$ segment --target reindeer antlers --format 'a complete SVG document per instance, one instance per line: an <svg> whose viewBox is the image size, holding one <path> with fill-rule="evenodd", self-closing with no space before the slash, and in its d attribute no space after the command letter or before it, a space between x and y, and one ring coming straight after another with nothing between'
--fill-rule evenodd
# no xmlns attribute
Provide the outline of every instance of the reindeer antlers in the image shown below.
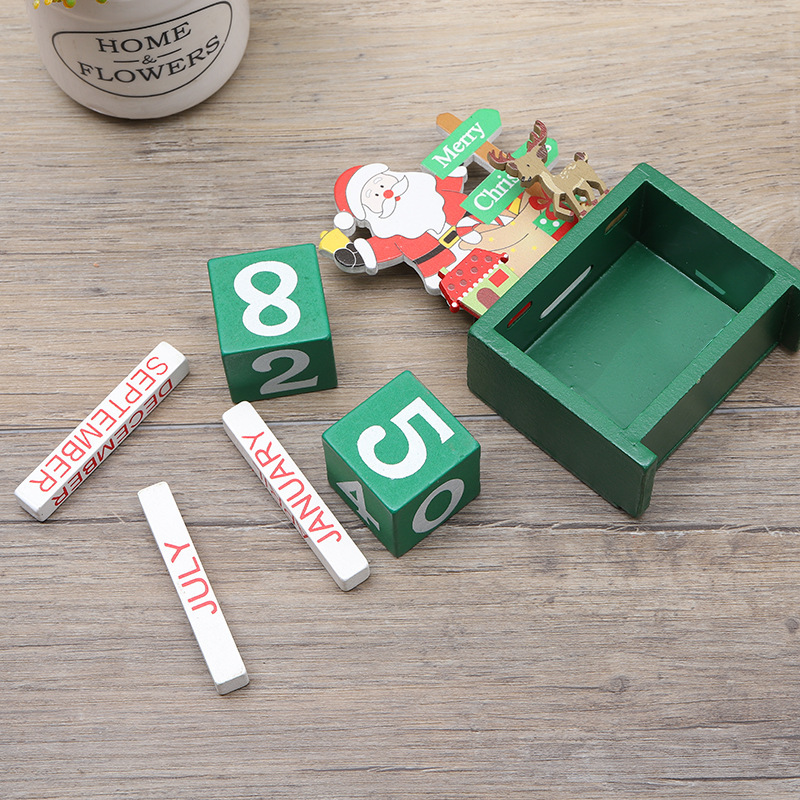
<svg viewBox="0 0 800 800"><path fill-rule="evenodd" d="M521 156L519 160L511 153L500 150L498 151L492 150L487 153L487 160L493 168L503 170L515 177L519 177L522 167L527 172L538 169L546 170L545 165L549 156L546 144L547 132L546 125L540 120L536 120L528 140L526 150L529 155L533 150L533 155ZM538 160L538 166L533 162Z"/></svg>
<svg viewBox="0 0 800 800"><path fill-rule="evenodd" d="M545 124L540 120L536 120L534 127L530 135L529 140L533 143L537 145L543 144L546 140L547 136L547 129Z"/></svg>
<svg viewBox="0 0 800 800"><path fill-rule="evenodd" d="M514 159L511 153L500 150L498 151L492 150L487 153L487 159L492 166L496 169L503 169L505 165L513 161Z"/></svg>
<svg viewBox="0 0 800 800"><path fill-rule="evenodd" d="M533 129L530 134L528 145L528 151L538 146L536 153L537 157L544 162L547 158L548 152L546 147L547 129L545 124L540 120L536 120Z"/></svg>
<svg viewBox="0 0 800 800"><path fill-rule="evenodd" d="M543 162L547 161L548 153L546 146L547 129L545 124L540 120L536 120L533 129L530 134L527 144L527 153L535 149L536 157ZM487 155L488 162L496 169L503 169L509 164L513 163L515 159L511 153L500 150L499 151L491 150Z"/></svg>

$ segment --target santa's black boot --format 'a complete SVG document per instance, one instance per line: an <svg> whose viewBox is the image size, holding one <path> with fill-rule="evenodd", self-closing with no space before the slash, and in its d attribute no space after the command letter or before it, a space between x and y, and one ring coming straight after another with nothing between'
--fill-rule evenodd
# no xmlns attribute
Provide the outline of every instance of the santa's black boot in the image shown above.
<svg viewBox="0 0 800 800"><path fill-rule="evenodd" d="M344 271L349 272L363 272L365 269L365 262L352 243L348 243L344 248L338 248L333 255L335 263Z"/></svg>

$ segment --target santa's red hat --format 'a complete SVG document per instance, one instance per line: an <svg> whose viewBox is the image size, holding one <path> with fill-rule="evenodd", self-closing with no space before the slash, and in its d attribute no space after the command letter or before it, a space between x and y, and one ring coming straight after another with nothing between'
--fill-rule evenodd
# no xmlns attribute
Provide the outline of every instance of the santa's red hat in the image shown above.
<svg viewBox="0 0 800 800"><path fill-rule="evenodd" d="M359 222L363 224L366 219L366 213L361 200L361 194L366 183L374 177L388 170L387 164L374 163L350 168L341 174L335 183L334 192L335 203L339 211L334 218L334 225L348 236L352 234Z"/></svg>

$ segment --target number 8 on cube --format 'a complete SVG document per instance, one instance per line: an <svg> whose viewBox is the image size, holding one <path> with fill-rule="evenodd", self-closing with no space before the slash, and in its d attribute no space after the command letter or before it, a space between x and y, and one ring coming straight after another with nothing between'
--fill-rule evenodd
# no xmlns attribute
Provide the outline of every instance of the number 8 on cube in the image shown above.
<svg viewBox="0 0 800 800"><path fill-rule="evenodd" d="M410 372L406 370L325 431L322 437L329 483L391 553L400 557L478 495L480 488L480 445L432 393Z"/></svg>
<svg viewBox="0 0 800 800"><path fill-rule="evenodd" d="M223 364L233 402L252 401L337 387L337 379L330 329L315 245L306 244L296 246L210 259L208 268Z"/></svg>

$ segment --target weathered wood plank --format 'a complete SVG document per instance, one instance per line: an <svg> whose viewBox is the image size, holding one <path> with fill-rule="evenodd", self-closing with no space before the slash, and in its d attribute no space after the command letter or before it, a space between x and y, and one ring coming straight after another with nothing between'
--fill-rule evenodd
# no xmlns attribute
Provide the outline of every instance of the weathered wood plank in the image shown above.
<svg viewBox="0 0 800 800"><path fill-rule="evenodd" d="M3 358L0 408L0 519L2 526L0 669L6 678L0 722L0 794L5 798L420 798L685 798L795 798L800 790L800 493L800 358L776 350L660 469L649 510L637 521L610 507L471 396L465 379L467 317L452 315L403 267L371 277L349 277L320 259L340 379L339 389L257 404L257 408L370 561L371 579L345 595L334 585L225 437L219 417L231 405L222 374L205 263L212 256L312 242L333 223L332 184L343 168L373 160L411 171L439 141L435 115L494 106L505 121L500 146L517 147L539 116L567 154L585 149L603 178L613 185L639 161L648 161L795 265L800 264L800 220L793 171L798 156L796 10L793 2L576 2L534 7L519 2L361 5L281 1L253 4L252 42L237 75L212 101L173 119L133 124L102 119L66 99L41 68L21 5L0 8L3 126L0 141L0 322ZM401 559L391 557L327 485L320 436L325 428L407 367L432 390L483 444L481 496ZM49 522L36 524L14 502L13 489L142 355L164 339L186 354L193 369L180 388ZM219 699L175 600L135 493L158 480L169 480L252 679L248 688Z"/></svg>

